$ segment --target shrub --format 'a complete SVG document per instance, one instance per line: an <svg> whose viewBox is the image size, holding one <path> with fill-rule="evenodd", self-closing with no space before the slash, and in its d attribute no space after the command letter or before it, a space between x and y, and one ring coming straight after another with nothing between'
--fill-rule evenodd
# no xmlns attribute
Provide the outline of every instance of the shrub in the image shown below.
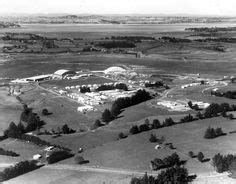
<svg viewBox="0 0 236 184"><path fill-rule="evenodd" d="M69 128L67 124L64 124L62 127L62 133L65 134L71 134L76 132L76 131L70 128ZM59 131L59 133L60 133L60 132Z"/></svg>
<svg viewBox="0 0 236 184"><path fill-rule="evenodd" d="M121 131L118 135L119 139L122 139L128 137L122 132Z"/></svg>
<svg viewBox="0 0 236 184"><path fill-rule="evenodd" d="M94 129L98 128L98 127L102 126L102 124L100 120L98 119L96 119L93 127L94 127Z"/></svg>
<svg viewBox="0 0 236 184"><path fill-rule="evenodd" d="M175 124L175 123L171 117L168 118L167 117L163 123L163 126L171 126Z"/></svg>
<svg viewBox="0 0 236 184"><path fill-rule="evenodd" d="M109 109L105 109L103 113L102 114L102 121L106 122L106 123L110 122L113 118L112 119L112 115Z"/></svg>
<svg viewBox="0 0 236 184"><path fill-rule="evenodd" d="M52 164L65 159L69 158L73 156L74 155L69 152L70 151L61 150L57 150L59 151L54 151L51 153L50 154L47 158L47 160L48 164Z"/></svg>
<svg viewBox="0 0 236 184"><path fill-rule="evenodd" d="M152 128L155 129L157 129L161 127L160 121L158 119L154 119L152 124Z"/></svg>
<svg viewBox="0 0 236 184"><path fill-rule="evenodd" d="M47 109L43 109L42 111L42 115L46 116L46 115L50 114L49 113Z"/></svg>
<svg viewBox="0 0 236 184"><path fill-rule="evenodd" d="M83 157L78 155L76 157L75 155L75 160L76 164L83 164L85 161Z"/></svg>
<svg viewBox="0 0 236 184"><path fill-rule="evenodd" d="M228 117L230 120L233 120L234 118L233 114L229 114Z"/></svg>
<svg viewBox="0 0 236 184"><path fill-rule="evenodd" d="M197 155L197 159L201 162L203 162L204 158L204 156L202 152L199 152Z"/></svg>
<svg viewBox="0 0 236 184"><path fill-rule="evenodd" d="M153 134L151 134L149 140L151 142L157 142L157 139L155 135Z"/></svg>

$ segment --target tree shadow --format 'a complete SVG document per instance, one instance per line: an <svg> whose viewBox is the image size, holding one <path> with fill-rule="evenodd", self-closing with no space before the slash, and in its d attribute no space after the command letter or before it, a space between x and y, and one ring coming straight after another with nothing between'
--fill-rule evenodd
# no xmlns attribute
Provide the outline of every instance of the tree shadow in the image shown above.
<svg viewBox="0 0 236 184"><path fill-rule="evenodd" d="M83 165L89 163L89 160L83 160L85 161L81 161L80 164L81 165Z"/></svg>
<svg viewBox="0 0 236 184"><path fill-rule="evenodd" d="M202 163L209 162L210 160L210 158L206 158L202 160Z"/></svg>

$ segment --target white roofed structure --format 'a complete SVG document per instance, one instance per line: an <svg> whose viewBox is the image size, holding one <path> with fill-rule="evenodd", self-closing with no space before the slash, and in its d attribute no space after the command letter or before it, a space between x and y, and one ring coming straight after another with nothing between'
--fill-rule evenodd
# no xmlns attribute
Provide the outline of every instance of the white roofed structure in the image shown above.
<svg viewBox="0 0 236 184"><path fill-rule="evenodd" d="M123 73L127 71L124 69L124 68L116 66L112 66L114 67L110 67L105 70L104 71L105 74L119 73Z"/></svg>

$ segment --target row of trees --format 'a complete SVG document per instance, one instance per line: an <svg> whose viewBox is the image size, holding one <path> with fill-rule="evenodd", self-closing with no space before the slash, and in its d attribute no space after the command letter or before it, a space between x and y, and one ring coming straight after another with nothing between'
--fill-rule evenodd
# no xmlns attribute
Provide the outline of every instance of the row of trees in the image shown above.
<svg viewBox="0 0 236 184"><path fill-rule="evenodd" d="M171 154L173 155L168 156L163 159L155 158L152 162L151 160L151 165L153 170L157 170L165 168L172 167L176 165L180 165L183 164L183 161L181 161L179 155L176 153Z"/></svg>
<svg viewBox="0 0 236 184"><path fill-rule="evenodd" d="M148 92L144 90L138 90L133 96L129 97L122 98L118 98L112 105L111 110L107 109L106 108L102 114L102 121L106 122L107 123L111 121L119 115L122 111L122 109L135 105L140 103L151 99L152 98L149 92Z"/></svg>
<svg viewBox="0 0 236 184"><path fill-rule="evenodd" d="M185 167L176 166L167 169L161 172L156 178L152 176L148 176L147 173L142 177L141 178L133 177L131 180L130 184L186 184L192 181L193 177L189 176L188 171Z"/></svg>
<svg viewBox="0 0 236 184"><path fill-rule="evenodd" d="M222 115L228 111L235 110L236 110L235 105L232 105L230 108L229 104L225 103L220 104L213 103L207 108L206 109L204 113L199 112L196 114L196 118L195 118L190 114L189 114L182 118L181 119L179 122L175 122L171 117L167 118L161 123L160 122L158 119L154 119L152 124L150 124L148 119L146 119L144 124L139 125L135 125L130 128L129 132L131 135L141 133L141 132L150 130L154 129L158 129L164 127L166 127L181 123L186 123L194 121L201 119L210 118L216 116L218 116L219 112ZM207 130L205 134L208 134L205 136L210 138L210 137L214 138L215 137L224 135L224 134L221 128L217 128L217 129L212 131L212 129ZM231 115L233 115L231 113L229 116L232 120L234 118L230 116Z"/></svg>
<svg viewBox="0 0 236 184"><path fill-rule="evenodd" d="M132 42L130 41L122 41L124 40L120 41L113 41L115 40L111 41L101 42L95 45L98 46L103 47L107 49L118 48L133 48L137 46Z"/></svg>
<svg viewBox="0 0 236 184"><path fill-rule="evenodd" d="M20 122L17 126L16 124L12 122L9 126L4 132L4 136L12 138L15 138L27 141L29 141L37 145L42 146L52 146L49 142L42 140L38 137L30 135L24 134L24 130L21 125ZM60 146L56 145L53 145L56 147L68 150L68 148L64 148Z"/></svg>
<svg viewBox="0 0 236 184"><path fill-rule="evenodd" d="M180 38L165 36L161 37L162 40L168 41L172 43L189 43L192 41L189 39Z"/></svg>
<svg viewBox="0 0 236 184"><path fill-rule="evenodd" d="M20 162L15 165L5 169L1 172L0 173L0 181L2 182L18 176L23 174L29 172L38 168L37 163L36 161L24 161Z"/></svg>
<svg viewBox="0 0 236 184"><path fill-rule="evenodd" d="M231 154L226 155L222 155L219 153L215 155L212 159L212 163L214 167L215 167L217 172L221 173L227 171L228 171L235 165L236 161L236 156Z"/></svg>
<svg viewBox="0 0 236 184"><path fill-rule="evenodd" d="M128 88L126 84L122 83L117 83L119 84L111 84L107 85L109 84L104 84L100 86L96 89L96 91L100 91L111 90L117 89L121 90L128 91Z"/></svg>
<svg viewBox="0 0 236 184"><path fill-rule="evenodd" d="M220 136L226 135L222 130L222 128L218 128L214 129L215 128L208 127L205 132L204 137L204 138L208 139L212 139Z"/></svg>
<svg viewBox="0 0 236 184"><path fill-rule="evenodd" d="M2 148L0 148L0 155L5 155L15 157L19 156L20 155L12 151L5 150Z"/></svg>

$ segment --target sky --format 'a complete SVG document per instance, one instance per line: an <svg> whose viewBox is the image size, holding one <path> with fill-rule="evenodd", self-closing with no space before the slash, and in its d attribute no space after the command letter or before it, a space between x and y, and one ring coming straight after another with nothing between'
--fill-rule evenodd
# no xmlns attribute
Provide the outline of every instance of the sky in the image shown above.
<svg viewBox="0 0 236 184"><path fill-rule="evenodd" d="M21 13L26 14L44 14L57 13L80 14L168 14L180 14L203 15L236 16L236 0L0 0L0 14L17 14Z"/></svg>

